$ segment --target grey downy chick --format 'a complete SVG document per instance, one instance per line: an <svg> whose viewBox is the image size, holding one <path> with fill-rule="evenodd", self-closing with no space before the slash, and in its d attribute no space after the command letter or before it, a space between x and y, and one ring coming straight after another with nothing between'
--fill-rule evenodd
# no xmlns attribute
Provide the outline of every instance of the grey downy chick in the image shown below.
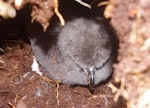
<svg viewBox="0 0 150 108"><path fill-rule="evenodd" d="M102 20L96 21L83 18L77 18L70 21L61 29L57 35L53 36L51 36L55 34L53 32L49 31L46 33L38 33L36 34L37 38L32 38L32 33L29 38L31 43L32 49L37 60L43 68L44 70L52 79L57 80L61 80L63 84L72 85L88 85L93 89L94 86L99 83L107 79L110 75L112 72L111 53L111 49L112 51L111 45L109 33L108 33ZM55 37L58 39L53 39Z"/></svg>

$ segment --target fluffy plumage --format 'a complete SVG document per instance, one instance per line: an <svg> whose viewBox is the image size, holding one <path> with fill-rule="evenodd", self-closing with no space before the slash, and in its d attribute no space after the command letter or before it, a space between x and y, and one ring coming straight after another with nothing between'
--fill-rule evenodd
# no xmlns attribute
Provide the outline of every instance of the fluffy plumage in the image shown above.
<svg viewBox="0 0 150 108"><path fill-rule="evenodd" d="M44 33L40 30L36 30L37 32L30 33L29 37L31 44L35 57L44 70L52 79L57 80L61 80L63 84L72 85L88 85L89 81L88 76L85 70L89 69L90 70L94 69L94 84L97 84L107 79L110 74L112 73L111 52L112 51L109 33L108 32L105 26L105 23L103 23L103 20L80 18L76 18L72 20L68 22L67 22L65 26L61 28L59 27L53 29L49 29L48 31Z"/></svg>

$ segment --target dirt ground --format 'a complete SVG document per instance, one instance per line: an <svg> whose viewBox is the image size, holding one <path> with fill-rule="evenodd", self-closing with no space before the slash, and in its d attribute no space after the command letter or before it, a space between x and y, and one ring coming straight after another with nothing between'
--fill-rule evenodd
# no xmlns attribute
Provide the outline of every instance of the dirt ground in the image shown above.
<svg viewBox="0 0 150 108"><path fill-rule="evenodd" d="M95 90L94 95L90 93L88 88L87 87L77 86L73 87L69 87L65 85L59 85L55 83L50 81L46 76L41 76L31 70L31 66L33 61L33 54L31 50L31 47L28 41L24 37L24 35L26 35L23 30L19 30L21 29L17 26L14 26L14 22L13 24L10 20L10 23L5 23L5 20L2 24L1 22L0 31L0 77L1 81L0 82L0 108L58 108L56 107L63 108L126 108L126 102L121 96L116 104L113 100L114 96L112 92L111 88L108 87L108 83L110 82L114 83L113 79L111 78L107 81L99 85L95 88Z"/></svg>

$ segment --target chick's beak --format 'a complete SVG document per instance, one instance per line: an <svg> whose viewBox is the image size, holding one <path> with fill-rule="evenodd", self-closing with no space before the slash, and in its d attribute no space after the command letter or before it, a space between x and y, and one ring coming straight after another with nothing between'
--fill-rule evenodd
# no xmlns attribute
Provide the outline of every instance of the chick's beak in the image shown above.
<svg viewBox="0 0 150 108"><path fill-rule="evenodd" d="M92 92L93 93L95 85L95 68L88 68L84 69L85 72L88 77L88 81L91 93Z"/></svg>

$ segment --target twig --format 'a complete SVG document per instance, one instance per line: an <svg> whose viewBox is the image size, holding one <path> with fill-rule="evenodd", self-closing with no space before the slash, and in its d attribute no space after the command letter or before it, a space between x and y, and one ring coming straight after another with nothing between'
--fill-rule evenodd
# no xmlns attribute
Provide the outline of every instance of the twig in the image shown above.
<svg viewBox="0 0 150 108"><path fill-rule="evenodd" d="M55 80L50 79L47 77L42 77L43 80L47 82L51 82L56 84L56 93L57 103L59 107L60 102L59 97L59 85L61 81L62 80L53 81Z"/></svg>
<svg viewBox="0 0 150 108"><path fill-rule="evenodd" d="M6 103L12 108L16 108L12 103L8 102Z"/></svg>
<svg viewBox="0 0 150 108"><path fill-rule="evenodd" d="M109 3L108 1L103 1L105 2L101 2L96 6L100 7L106 5L110 4Z"/></svg>
<svg viewBox="0 0 150 108"><path fill-rule="evenodd" d="M15 102L16 104L18 101L19 95L16 93Z"/></svg>
<svg viewBox="0 0 150 108"><path fill-rule="evenodd" d="M115 87L112 83L109 83L108 86L110 89L111 87L112 93L116 93L118 89L119 88Z"/></svg>
<svg viewBox="0 0 150 108"><path fill-rule="evenodd" d="M60 13L58 9L59 5L58 4L58 0L54 0L55 8L54 6L54 11L57 16L59 19L62 26L66 25L65 24L65 21L63 17Z"/></svg>
<svg viewBox="0 0 150 108"><path fill-rule="evenodd" d="M56 84L56 93L57 103L58 107L60 103L59 94L59 83L62 81L57 81Z"/></svg>
<svg viewBox="0 0 150 108"><path fill-rule="evenodd" d="M123 77L121 80L121 85L119 89L118 88L117 92L114 97L114 101L117 102L119 97L123 91L124 89L125 83L125 79Z"/></svg>
<svg viewBox="0 0 150 108"><path fill-rule="evenodd" d="M100 98L106 98L104 97L108 98L106 97L111 98L115 95L111 95L101 94L99 95L92 95L92 97L89 97L87 100L95 99Z"/></svg>
<svg viewBox="0 0 150 108"><path fill-rule="evenodd" d="M92 8L90 4L89 6L89 4L84 2L80 0L75 0L75 1L84 6L90 9Z"/></svg>
<svg viewBox="0 0 150 108"><path fill-rule="evenodd" d="M4 53L6 51L4 49L0 48L0 51Z"/></svg>

